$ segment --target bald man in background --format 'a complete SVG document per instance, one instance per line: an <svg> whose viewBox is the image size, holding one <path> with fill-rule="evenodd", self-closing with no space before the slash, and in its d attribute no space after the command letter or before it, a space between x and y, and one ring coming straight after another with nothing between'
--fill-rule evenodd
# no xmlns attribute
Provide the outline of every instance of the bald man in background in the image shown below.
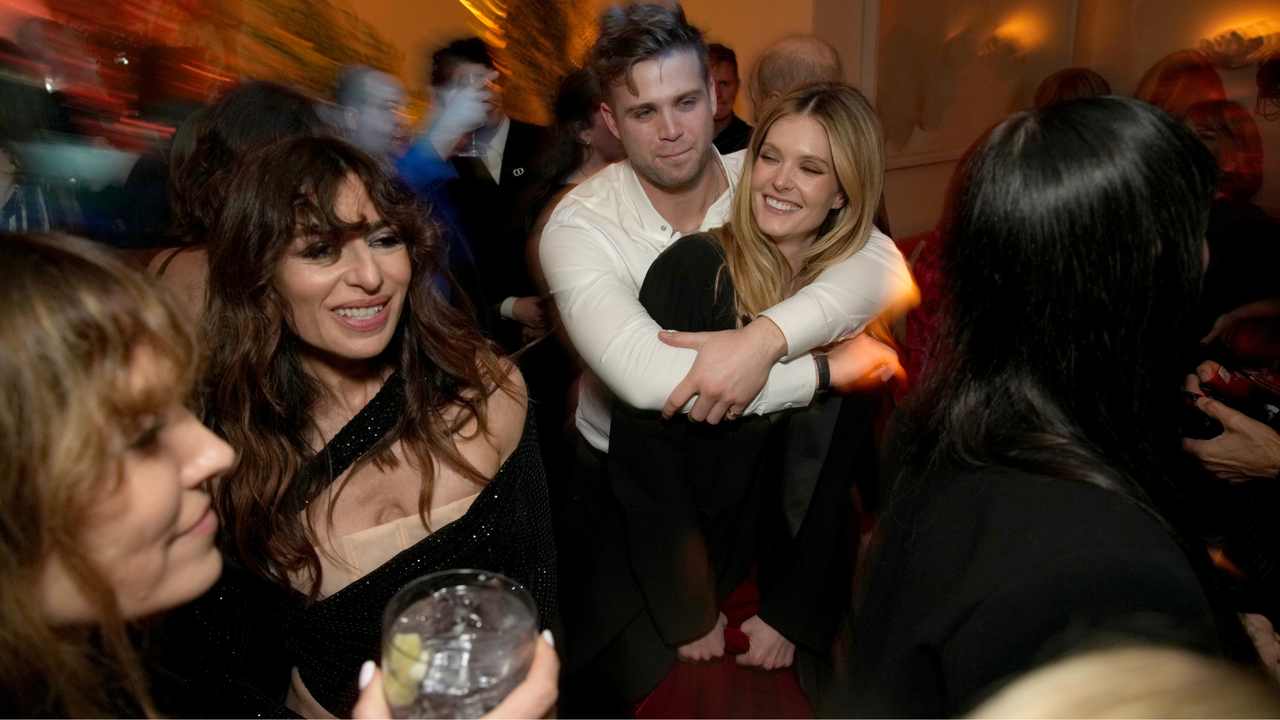
<svg viewBox="0 0 1280 720"><path fill-rule="evenodd" d="M844 73L839 56L835 49L827 43L813 36L798 35L782 39L765 50L755 64L750 83L750 93L754 110L754 118L758 121L767 105L796 87L817 82L842 82Z"/></svg>

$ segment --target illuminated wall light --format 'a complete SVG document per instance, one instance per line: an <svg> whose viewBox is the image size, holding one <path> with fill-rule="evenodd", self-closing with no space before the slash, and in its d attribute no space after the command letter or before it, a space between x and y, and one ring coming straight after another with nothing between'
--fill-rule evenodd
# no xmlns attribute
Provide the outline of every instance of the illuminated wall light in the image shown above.
<svg viewBox="0 0 1280 720"><path fill-rule="evenodd" d="M1272 53L1280 49L1280 25L1267 20L1260 20L1243 26L1224 31L1211 38L1201 40L1200 49L1210 60L1216 66L1223 69L1238 69L1257 63Z"/></svg>
<svg viewBox="0 0 1280 720"><path fill-rule="evenodd" d="M1012 57L1034 49L1042 43L1046 35L1044 27L1039 18L1029 14L1021 14L1008 19L997 28L990 37L979 45L978 51L979 57L997 53Z"/></svg>

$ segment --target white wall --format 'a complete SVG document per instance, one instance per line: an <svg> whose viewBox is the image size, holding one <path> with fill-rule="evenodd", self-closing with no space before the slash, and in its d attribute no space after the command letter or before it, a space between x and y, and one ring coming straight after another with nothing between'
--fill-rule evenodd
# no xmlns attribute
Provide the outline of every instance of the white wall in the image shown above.
<svg viewBox="0 0 1280 720"><path fill-rule="evenodd" d="M1131 94L1145 71L1159 59L1176 50L1197 48L1202 39L1212 38L1229 29L1246 27L1258 21L1268 21L1280 27L1280 0L1088 0L1081 0L1081 20L1077 37L1076 62L1093 68L1106 77L1117 93ZM1275 215L1280 216L1280 120L1269 121L1254 115L1264 143L1266 182L1254 201ZM1237 70L1220 71L1228 97L1252 111L1256 100L1255 65Z"/></svg>
<svg viewBox="0 0 1280 720"><path fill-rule="evenodd" d="M1264 19L1280 26L1280 0L1079 0L1073 64L1097 69L1119 94L1132 94L1143 72L1159 59L1176 50L1198 48L1200 40L1213 37L1226 30L1243 27ZM886 181L886 203L895 236L902 237L932 229L939 218L948 182L956 163L950 162L889 171ZM1254 200L1274 215L1280 216L1280 120L1270 121L1254 115L1264 142L1266 183ZM1255 66L1238 70L1220 71L1229 98L1252 110L1256 101ZM861 5L861 0L842 0L845 6Z"/></svg>
<svg viewBox="0 0 1280 720"><path fill-rule="evenodd" d="M1169 52L1198 46L1201 39L1266 18L1280 25L1280 0L1080 0L1073 62L1101 71L1118 93L1131 93L1144 70ZM812 33L832 44L840 52L848 80L857 84L862 74L864 0L684 0L690 20L706 31L709 41L722 43L736 50L744 81L760 52L773 41L792 34ZM407 56L403 75L410 84L421 83L425 54L450 39L471 33L471 15L458 0L353 0L353 9L398 45ZM894 234L901 237L933 229L938 219L954 161L889 171L886 181L886 204ZM1280 214L1280 122L1257 119L1264 140L1268 181L1256 200L1273 213ZM1252 68L1221 73L1230 97L1252 109L1255 96ZM740 116L750 119L751 112L744 88L735 107ZM612 0L594 0L597 10Z"/></svg>

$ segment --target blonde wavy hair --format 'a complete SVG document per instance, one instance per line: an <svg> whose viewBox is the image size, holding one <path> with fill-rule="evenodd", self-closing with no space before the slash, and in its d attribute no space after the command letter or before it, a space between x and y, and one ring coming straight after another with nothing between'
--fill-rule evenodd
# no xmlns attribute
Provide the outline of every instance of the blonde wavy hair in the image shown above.
<svg viewBox="0 0 1280 720"><path fill-rule="evenodd" d="M81 716L156 715L144 674L112 586L83 550L83 529L94 521L95 507L121 485L124 450L147 416L186 398L193 384L195 350L192 335L170 307L142 277L85 240L56 236L7 236L0 240L0 301L10 310L0 322L0 381L4 399L0 407L0 554L0 689L21 715ZM97 612L96 622L82 627L56 626L45 617L40 590L43 571L52 558L60 560ZM140 348L158 360L141 388L132 369Z"/></svg>
<svg viewBox="0 0 1280 720"><path fill-rule="evenodd" d="M816 83L795 89L772 103L756 126L746 153L743 175L736 188L730 222L714 231L725 252L726 269L736 291L738 315L752 318L808 284L824 270L847 259L864 247L871 233L882 190L885 165L883 131L878 114L860 91L842 83ZM809 116L822 125L828 135L837 183L847 202L829 213L811 247L803 253L804 266L796 275L787 260L760 228L752 209L752 181L756 160L771 127L782 117Z"/></svg>

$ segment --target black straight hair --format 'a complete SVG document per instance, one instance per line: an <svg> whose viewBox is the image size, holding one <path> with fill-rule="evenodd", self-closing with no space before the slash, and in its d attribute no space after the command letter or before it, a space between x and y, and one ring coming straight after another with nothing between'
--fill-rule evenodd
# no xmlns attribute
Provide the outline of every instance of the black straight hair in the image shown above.
<svg viewBox="0 0 1280 720"><path fill-rule="evenodd" d="M549 138L542 149L540 167L544 178L550 186L547 190L548 195L558 191L560 183L580 166L586 158L588 149L579 134L590 128L604 98L600 88L592 72L586 68L578 68L566 74L559 83L553 105L553 122L549 132Z"/></svg>
<svg viewBox="0 0 1280 720"><path fill-rule="evenodd" d="M1205 547L1195 531L1175 466L1181 456L1176 421L1187 341L1185 329L1199 295L1204 268L1204 239L1218 171L1212 155L1183 125L1158 108L1130 98L1104 97L1067 102L1013 116L981 139L957 174L948 224L953 236L943 253L946 292L931 366L904 411L896 489L899 496L936 468L998 466L1089 483L1117 493L1153 515L1178 541L1207 589L1228 654L1246 658L1253 652L1236 616L1220 600Z"/></svg>
<svg viewBox="0 0 1280 720"><path fill-rule="evenodd" d="M489 48L478 36L455 40L434 52L431 59L431 69L430 82L432 86L439 87L450 82L455 69L466 62L484 66L492 70L496 68Z"/></svg>

